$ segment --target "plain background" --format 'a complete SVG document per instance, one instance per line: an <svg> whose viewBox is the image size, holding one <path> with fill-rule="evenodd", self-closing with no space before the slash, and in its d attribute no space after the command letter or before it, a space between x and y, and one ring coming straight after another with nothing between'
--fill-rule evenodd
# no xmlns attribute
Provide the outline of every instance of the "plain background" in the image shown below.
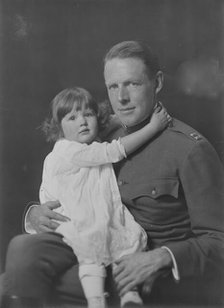
<svg viewBox="0 0 224 308"><path fill-rule="evenodd" d="M106 50L116 43L124 40L141 39L149 43L158 55L165 74L165 85L160 97L170 114L186 122L202 133L214 146L223 162L224 160L223 94L224 38L224 1L217 0L49 0L0 0L0 237L1 259L0 270L4 270L6 248L10 239L21 232L22 214L27 203L32 200L38 200L38 191L41 180L42 161L51 148L45 141L39 127L49 111L49 103L58 92L67 87L74 85L85 87L94 94L97 100L104 100L107 96L104 85L102 60Z"/></svg>

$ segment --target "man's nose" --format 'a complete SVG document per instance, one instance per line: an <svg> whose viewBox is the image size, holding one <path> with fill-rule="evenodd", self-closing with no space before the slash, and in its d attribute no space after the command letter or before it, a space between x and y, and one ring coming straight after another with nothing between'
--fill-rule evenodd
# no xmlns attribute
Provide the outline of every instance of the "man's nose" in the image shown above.
<svg viewBox="0 0 224 308"><path fill-rule="evenodd" d="M119 88L118 99L120 103L125 103L129 101L129 94L127 89L125 88L127 87L122 86Z"/></svg>

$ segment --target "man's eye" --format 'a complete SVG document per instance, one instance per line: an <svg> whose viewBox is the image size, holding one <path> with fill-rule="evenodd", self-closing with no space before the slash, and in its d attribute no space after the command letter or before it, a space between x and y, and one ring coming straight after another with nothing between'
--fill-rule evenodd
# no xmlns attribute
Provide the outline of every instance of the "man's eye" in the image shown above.
<svg viewBox="0 0 224 308"><path fill-rule="evenodd" d="M110 85L109 88L108 86L109 90L114 90L118 88L119 87L115 84Z"/></svg>
<svg viewBox="0 0 224 308"><path fill-rule="evenodd" d="M139 83L135 82L130 82L130 84L129 85L133 87L135 87L139 86Z"/></svg>

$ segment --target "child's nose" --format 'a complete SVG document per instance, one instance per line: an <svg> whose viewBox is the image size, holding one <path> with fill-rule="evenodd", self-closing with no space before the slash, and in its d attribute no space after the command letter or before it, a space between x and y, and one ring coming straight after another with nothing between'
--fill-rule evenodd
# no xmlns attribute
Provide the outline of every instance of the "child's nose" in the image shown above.
<svg viewBox="0 0 224 308"><path fill-rule="evenodd" d="M80 125L87 125L87 121L85 117L81 115L80 116Z"/></svg>

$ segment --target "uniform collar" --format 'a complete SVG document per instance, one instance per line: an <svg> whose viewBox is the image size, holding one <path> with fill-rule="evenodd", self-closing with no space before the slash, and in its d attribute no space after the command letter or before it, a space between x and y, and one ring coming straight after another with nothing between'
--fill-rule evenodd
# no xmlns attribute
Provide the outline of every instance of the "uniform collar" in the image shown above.
<svg viewBox="0 0 224 308"><path fill-rule="evenodd" d="M122 125L124 129L124 131L128 134L132 133L140 129L146 125L148 122L149 124L150 118L151 120L151 115L146 118L146 119L139 123L133 126L129 127L125 126L127 125ZM154 109L158 107L158 106L162 107L162 104L159 102L157 102L154 108Z"/></svg>
<svg viewBox="0 0 224 308"><path fill-rule="evenodd" d="M129 134L134 132L140 129L146 125L150 120L151 116L147 117L146 119L139 123L133 126L129 127L125 126L127 125L122 125L126 133Z"/></svg>

